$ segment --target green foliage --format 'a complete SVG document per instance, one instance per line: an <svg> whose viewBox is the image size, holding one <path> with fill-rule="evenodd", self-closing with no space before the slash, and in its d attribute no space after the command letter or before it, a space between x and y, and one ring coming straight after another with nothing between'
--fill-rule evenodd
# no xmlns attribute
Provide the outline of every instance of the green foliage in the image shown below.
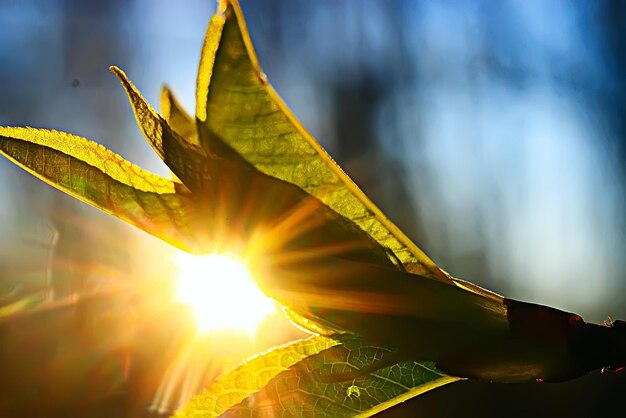
<svg viewBox="0 0 626 418"><path fill-rule="evenodd" d="M373 204L298 121L269 84L261 70L248 33L241 9L236 2L223 2L222 9L211 22L205 40L198 79L197 116L208 131L214 133L257 169L266 174L298 186L344 217L352 221L384 247L392 251L401 262L419 265L422 275L449 282L448 277ZM213 138L207 138L204 143L211 142Z"/></svg>
<svg viewBox="0 0 626 418"><path fill-rule="evenodd" d="M365 346L357 339L350 339L337 346L306 358L279 374L260 390L233 406L222 417L265 416L330 417L370 416L398 403L445 384L458 380L437 370L433 363L403 362L346 381L324 382L322 377L345 372L354 372L377 362L385 355L390 355L389 350L381 347Z"/></svg>
<svg viewBox="0 0 626 418"><path fill-rule="evenodd" d="M322 337L313 337L276 348L250 360L216 381L204 392L192 400L176 414L175 418L268 416L333 417L370 416L406 399L458 379L437 371L433 363L400 362L372 373L341 382L324 382L324 376L331 376L336 373L351 372L375 363L391 353L388 349L363 345L359 339L353 338L340 342Z"/></svg>
<svg viewBox="0 0 626 418"><path fill-rule="evenodd" d="M257 356L245 362L227 374L217 379L200 395L189 401L185 407L176 413L175 418L196 417L217 417L230 410L233 406L245 401L274 380L279 375L305 359L339 344L338 340L317 336L302 340L297 340L283 346L275 348L268 352Z"/></svg>
<svg viewBox="0 0 626 418"><path fill-rule="evenodd" d="M394 269L405 268L449 285L454 282L381 213L301 125L265 79L254 52L238 2L222 1L208 28L198 74L196 120L186 114L167 87L161 92L162 117L150 106L120 68L110 67L125 89L143 135L173 173L172 181L151 174L87 139L61 132L40 129L0 127L0 152L20 166L51 185L187 251L203 254L235 247L264 259L295 251L334 248L333 254ZM338 416L374 413L419 393L458 379L444 375L428 363L402 362L345 383L319 377L345 369L370 369L389 348L368 346L308 310L284 294L281 283L260 280L265 291L287 305L290 319L301 327L323 335L281 346L250 360L212 384L180 412L179 416L238 416L281 413ZM293 227L298 233L285 239L278 238ZM253 206L255 210L241 213L240 207ZM227 217L236 227L223 224ZM257 189L264 190L260 200Z"/></svg>
<svg viewBox="0 0 626 418"><path fill-rule="evenodd" d="M0 127L0 153L45 182L186 251L201 254L237 250L250 260L261 289L282 304L293 323L317 335L279 347L254 357L218 379L177 413L175 417L256 416L369 416L436 387L467 377L509 381L525 381L587 371L567 356L568 339L573 315L505 299L470 283L452 278L437 266L384 215L306 131L268 83L259 65L237 0L223 0L208 27L198 73L196 118L189 117L166 87L161 93L161 114L157 113L118 67L110 67L123 86L143 135L174 175L170 180L147 172L92 141L66 133L42 129ZM539 335L531 330L543 326L536 317L553 326ZM511 305L520 313L511 327ZM0 309L0 317L11 314L11 307ZM594 359L588 367L598 367Z"/></svg>

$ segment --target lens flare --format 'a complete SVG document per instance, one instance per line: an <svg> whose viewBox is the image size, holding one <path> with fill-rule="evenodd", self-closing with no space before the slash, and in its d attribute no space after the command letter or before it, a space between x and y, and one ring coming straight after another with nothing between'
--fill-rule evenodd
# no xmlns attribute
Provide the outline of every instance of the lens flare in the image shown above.
<svg viewBox="0 0 626 418"><path fill-rule="evenodd" d="M246 266L242 261L227 255L216 254L205 256L198 256L182 252L176 255L176 260L179 270L177 286L177 299L187 304L193 309L197 321L198 333L206 333L217 330L238 330L253 335L261 322L277 308L274 301L263 294L255 284Z"/></svg>

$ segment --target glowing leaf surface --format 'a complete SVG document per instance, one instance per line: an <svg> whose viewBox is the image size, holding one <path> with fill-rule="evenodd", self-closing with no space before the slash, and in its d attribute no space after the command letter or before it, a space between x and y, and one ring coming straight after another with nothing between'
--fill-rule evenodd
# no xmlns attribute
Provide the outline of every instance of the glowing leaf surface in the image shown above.
<svg viewBox="0 0 626 418"><path fill-rule="evenodd" d="M127 93L138 124L147 140L159 156L183 183L192 190L199 192L206 189L206 183L210 181L205 172L207 161L204 151L190 141L183 140L153 108L141 95L137 89L128 79L123 71L116 67L111 67L111 71L117 76Z"/></svg>
<svg viewBox="0 0 626 418"><path fill-rule="evenodd" d="M175 418L215 417L220 416L234 405L245 399L262 388L275 377L303 359L339 344L335 340L324 337L312 337L307 339L295 341L267 352L251 359L215 381L202 393L187 403L184 408L177 412Z"/></svg>
<svg viewBox="0 0 626 418"><path fill-rule="evenodd" d="M41 129L12 127L0 127L0 152L18 165L49 184L77 198L182 248L192 248L193 235L192 214L194 210L189 195L176 194L173 182L146 171L131 163L100 145L84 138L58 131Z"/></svg>
<svg viewBox="0 0 626 418"><path fill-rule="evenodd" d="M160 100L160 107L162 116L175 132L184 140L194 145L198 146L200 145L195 121L186 112L174 96L170 89L166 86L162 88Z"/></svg>
<svg viewBox="0 0 626 418"><path fill-rule="evenodd" d="M351 372L371 365L390 353L387 349L363 345L355 338L306 358L279 374L260 390L230 408L222 417L271 416L322 417L334 418L360 416L370 416L419 394L459 379L439 372L432 363L403 362L351 380L331 383L324 382L323 376L334 373Z"/></svg>
<svg viewBox="0 0 626 418"><path fill-rule="evenodd" d="M297 185L320 200L341 215L354 222L382 245L394 252L401 262L417 264L413 271L418 271L424 276L448 282L449 278L374 205L301 125L268 83L258 64L238 1L221 2L220 9L208 29L201 61L197 95L197 118L213 133L233 148L258 169L267 174Z"/></svg>

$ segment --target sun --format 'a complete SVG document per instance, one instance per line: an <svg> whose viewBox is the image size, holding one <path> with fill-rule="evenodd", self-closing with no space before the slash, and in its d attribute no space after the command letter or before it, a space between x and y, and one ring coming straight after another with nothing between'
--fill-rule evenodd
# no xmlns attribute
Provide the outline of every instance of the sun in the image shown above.
<svg viewBox="0 0 626 418"><path fill-rule="evenodd" d="M255 332L258 326L267 316L276 311L276 305L274 301L263 294L254 282L244 262L228 255L215 254L204 256L192 255L181 251L174 256L179 270L177 284L177 299L191 307L197 320L197 331L201 334L219 330L234 330L246 332L252 336Z"/></svg>

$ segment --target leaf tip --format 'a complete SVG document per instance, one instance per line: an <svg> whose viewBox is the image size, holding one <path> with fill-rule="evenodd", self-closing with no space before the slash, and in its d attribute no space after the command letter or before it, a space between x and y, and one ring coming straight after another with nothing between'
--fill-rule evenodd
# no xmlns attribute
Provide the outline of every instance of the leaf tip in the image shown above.
<svg viewBox="0 0 626 418"><path fill-rule="evenodd" d="M112 65L108 67L109 71L116 75L117 76L121 75L119 74L124 74L123 70L121 70L118 66Z"/></svg>
<svg viewBox="0 0 626 418"><path fill-rule="evenodd" d="M128 78L125 72L120 68L114 65L109 66L109 71L112 72L121 83L125 89L132 101L132 93L136 90Z"/></svg>
<svg viewBox="0 0 626 418"><path fill-rule="evenodd" d="M159 107L162 115L165 120L169 120L170 118L171 111L172 93L170 88L165 83L161 88L160 96L159 101Z"/></svg>
<svg viewBox="0 0 626 418"><path fill-rule="evenodd" d="M229 1L227 0L217 0L216 11L215 13L219 15L224 15L228 6Z"/></svg>

